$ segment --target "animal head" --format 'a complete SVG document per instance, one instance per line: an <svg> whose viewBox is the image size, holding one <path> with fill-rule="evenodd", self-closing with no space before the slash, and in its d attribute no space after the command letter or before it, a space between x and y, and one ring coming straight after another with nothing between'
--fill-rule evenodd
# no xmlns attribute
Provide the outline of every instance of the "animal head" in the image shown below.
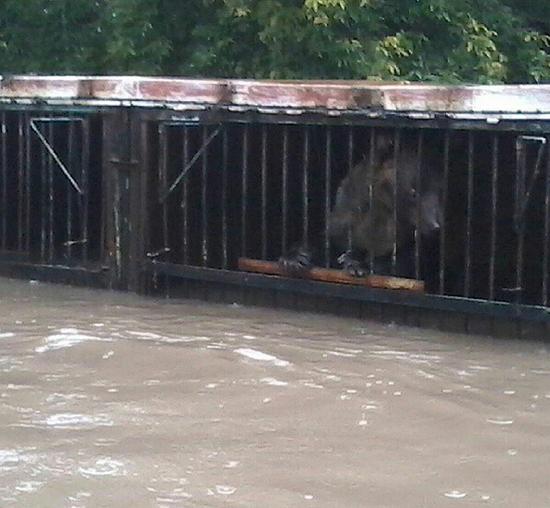
<svg viewBox="0 0 550 508"><path fill-rule="evenodd" d="M411 196L409 212L412 225L418 228L422 236L428 237L438 233L444 221L444 215L442 193L442 186L437 182L432 182L426 188L422 189L419 194L415 188L411 189Z"/></svg>

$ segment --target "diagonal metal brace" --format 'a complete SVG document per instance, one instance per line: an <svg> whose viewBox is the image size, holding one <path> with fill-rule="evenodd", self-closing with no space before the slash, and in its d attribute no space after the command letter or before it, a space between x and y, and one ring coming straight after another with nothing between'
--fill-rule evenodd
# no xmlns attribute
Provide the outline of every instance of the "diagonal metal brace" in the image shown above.
<svg viewBox="0 0 550 508"><path fill-rule="evenodd" d="M516 199L514 217L514 226L518 234L523 227L525 219L525 215L535 184L540 173L540 167L542 159L547 141L546 137L522 135L524 136L518 136L516 142L517 168L516 195ZM529 144L538 144L538 149L532 172L528 182L526 166L526 145Z"/></svg>
<svg viewBox="0 0 550 508"><path fill-rule="evenodd" d="M84 195L84 193L80 187L58 156L53 148L48 142L38 128L34 120L31 119L30 124L31 129L34 131L40 140L52 157L73 187L80 195Z"/></svg>
<svg viewBox="0 0 550 508"><path fill-rule="evenodd" d="M190 161L186 164L181 172L175 180L170 187L161 197L159 201L160 203L164 203L168 197L182 181L188 172L195 163L202 155L206 150L211 142L215 139L222 129L222 125L219 125L214 132L212 132L201 147L195 154Z"/></svg>

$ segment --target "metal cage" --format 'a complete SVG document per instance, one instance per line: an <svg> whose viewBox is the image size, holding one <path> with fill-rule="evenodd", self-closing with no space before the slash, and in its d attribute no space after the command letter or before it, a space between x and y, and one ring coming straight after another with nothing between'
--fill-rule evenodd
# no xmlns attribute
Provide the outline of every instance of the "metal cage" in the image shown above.
<svg viewBox="0 0 550 508"><path fill-rule="evenodd" d="M476 87L468 89L393 86L219 82L125 78L34 78L31 99L27 86L33 77L0 88L0 268L3 273L24 275L61 274L63 280L141 291L159 289L188 296L221 295L228 299L297 306L330 309L355 308L360 315L385 314L387 318L420 325L427 314L438 327L459 322L455 329L493 333L505 323L516 334L534 326L537 337L548 332L550 201L550 120L544 111L550 111L550 88L532 87L529 101L519 88ZM360 166L369 182L364 191L368 211L383 200L390 230L386 255L362 252L365 272L421 279L426 283L426 294L355 287L240 272L238 262L243 257L275 261L303 241L314 247L317 266L338 268L337 259L345 248L331 237L330 226L340 188ZM436 211L440 219L434 231L423 233L423 206ZM517 101L505 111L494 111L494 96ZM437 200L427 205L428 189L436 183ZM469 107L457 91L472 94ZM347 247L354 247L350 231Z"/></svg>

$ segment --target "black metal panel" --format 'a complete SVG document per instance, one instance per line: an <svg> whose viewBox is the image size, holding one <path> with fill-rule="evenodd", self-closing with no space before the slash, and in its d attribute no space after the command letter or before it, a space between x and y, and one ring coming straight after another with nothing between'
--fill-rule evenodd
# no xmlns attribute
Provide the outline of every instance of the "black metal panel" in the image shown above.
<svg viewBox="0 0 550 508"><path fill-rule="evenodd" d="M282 277L194 267L151 261L145 267L148 272L177 278L226 284L265 288L280 291L287 291L307 295L318 295L344 299L421 309L429 309L451 313L464 313L506 319L523 320L550 324L550 311L546 308L538 306L528 306L502 302L490 302L467 298L417 294L405 291L376 289L320 282L301 279L290 279Z"/></svg>
<svg viewBox="0 0 550 508"><path fill-rule="evenodd" d="M183 113L127 109L104 111L109 128L101 134L104 120L77 109L5 108L0 115L0 251L27 256L41 269L47 266L83 267L112 258L118 287L137 289L142 263L155 259L155 273L289 292L295 299L307 294L416 309L484 315L497 319L547 320L550 225L550 160L547 141L538 134L550 131L547 122L503 121L497 124L440 117L414 120L403 115L385 114L383 119L348 113L332 119L319 112L296 116L218 111ZM346 288L296 279L273 279L237 272L237 261L240 255L274 261L296 244L306 242L317 250L315 264L337 268L342 249L354 247L349 227L346 245L338 245L329 228L338 189L363 161L367 183L358 214L375 242L388 240L364 218L379 212L385 185L391 187L391 203L384 203L393 225L386 258L366 247L360 260L370 272L425 279L429 295ZM427 238L424 231L431 206L440 207L444 219L436 236ZM432 179L442 179L439 205L426 204L423 197ZM389 133L391 148L378 147L378 140ZM402 163L402 155L414 154L415 163ZM418 196L413 207L408 205L408 193Z"/></svg>

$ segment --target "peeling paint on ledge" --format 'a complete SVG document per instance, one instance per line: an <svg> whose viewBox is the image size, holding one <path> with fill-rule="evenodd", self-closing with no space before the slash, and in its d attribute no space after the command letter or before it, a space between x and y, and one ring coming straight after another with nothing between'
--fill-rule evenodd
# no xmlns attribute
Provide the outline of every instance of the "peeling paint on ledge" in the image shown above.
<svg viewBox="0 0 550 508"><path fill-rule="evenodd" d="M550 85L449 86L361 81L269 81L214 79L192 79L122 76L5 76L0 79L0 101L70 101L110 105L125 103L142 107L163 107L175 108L179 105L192 104L196 105L299 110L324 110L328 112L376 110L391 112L431 112L524 115L550 114Z"/></svg>

